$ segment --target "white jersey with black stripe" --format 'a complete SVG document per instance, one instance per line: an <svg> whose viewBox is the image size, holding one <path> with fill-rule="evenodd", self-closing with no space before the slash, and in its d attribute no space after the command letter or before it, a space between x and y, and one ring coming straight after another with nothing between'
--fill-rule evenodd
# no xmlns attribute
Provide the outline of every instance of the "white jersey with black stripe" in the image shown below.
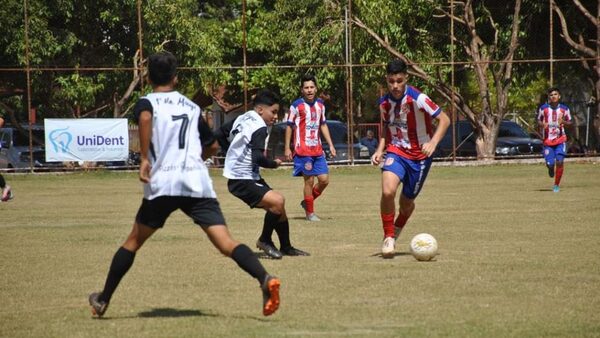
<svg viewBox="0 0 600 338"><path fill-rule="evenodd" d="M216 198L216 196L208 170L201 156L202 152L202 147L198 125L201 117L201 108L177 91L151 93L141 99L146 99L152 104L152 132L149 158L151 165L150 183L144 185L144 197L150 200L160 196L180 196L204 198Z"/></svg>
<svg viewBox="0 0 600 338"><path fill-rule="evenodd" d="M267 127L265 121L256 111L252 110L238 117L234 122L228 137L229 147L226 156L223 176L230 179L245 179L260 180L260 175L258 169L258 165L254 164L252 160L252 149L251 142L253 135L257 130Z"/></svg>

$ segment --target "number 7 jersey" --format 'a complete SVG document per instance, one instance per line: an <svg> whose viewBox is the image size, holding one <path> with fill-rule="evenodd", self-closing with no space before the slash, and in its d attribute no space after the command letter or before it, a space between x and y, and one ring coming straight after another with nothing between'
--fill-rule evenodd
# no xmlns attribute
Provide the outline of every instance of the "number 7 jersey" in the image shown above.
<svg viewBox="0 0 600 338"><path fill-rule="evenodd" d="M180 196L204 198L216 198L208 170L202 159L202 145L200 132L202 120L200 107L176 91L151 93L140 99L133 110L137 119L142 111L148 111L152 113L152 131L150 147L148 157L151 165L150 184L144 184L144 198L151 200L159 196Z"/></svg>

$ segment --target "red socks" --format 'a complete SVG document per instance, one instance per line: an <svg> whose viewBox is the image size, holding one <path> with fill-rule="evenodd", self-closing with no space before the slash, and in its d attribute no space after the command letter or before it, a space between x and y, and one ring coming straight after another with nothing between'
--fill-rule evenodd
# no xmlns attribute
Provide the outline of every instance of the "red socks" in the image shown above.
<svg viewBox="0 0 600 338"><path fill-rule="evenodd" d="M554 181L554 184L558 186L559 185L560 185L561 178L563 174L564 168L564 166L557 166L556 169Z"/></svg>
<svg viewBox="0 0 600 338"><path fill-rule="evenodd" d="M315 187L313 187L312 191L312 195L313 199L317 199L322 193L322 192L316 189L316 185Z"/></svg>
<svg viewBox="0 0 600 338"><path fill-rule="evenodd" d="M312 196L304 196L304 199L306 207L306 212L307 214L311 214L314 213L314 197Z"/></svg>
<svg viewBox="0 0 600 338"><path fill-rule="evenodd" d="M394 223L395 227L402 228L403 228L406 223L408 219L408 217L406 217L401 213L400 212Z"/></svg>
<svg viewBox="0 0 600 338"><path fill-rule="evenodd" d="M394 237L394 213L388 214L381 213L381 218L383 226L384 233L384 237Z"/></svg>

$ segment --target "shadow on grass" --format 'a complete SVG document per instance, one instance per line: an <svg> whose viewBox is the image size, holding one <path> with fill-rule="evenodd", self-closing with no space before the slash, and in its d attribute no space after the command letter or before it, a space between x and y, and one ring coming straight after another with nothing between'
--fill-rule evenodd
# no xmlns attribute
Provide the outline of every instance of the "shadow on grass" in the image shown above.
<svg viewBox="0 0 600 338"><path fill-rule="evenodd" d="M409 256L412 254L408 252L395 252L393 257L389 258L384 258L385 259L390 259L394 257L401 256ZM379 253L375 253L371 255L369 256L371 257L378 257L383 258L382 254L381 252L377 252Z"/></svg>
<svg viewBox="0 0 600 338"><path fill-rule="evenodd" d="M185 317L198 317L202 316L207 317L215 317L219 316L215 314L205 313L199 310L187 310L183 309L163 308L155 308L149 311L140 312L137 317L146 318L152 318L161 317L165 318L170 317L170 318Z"/></svg>

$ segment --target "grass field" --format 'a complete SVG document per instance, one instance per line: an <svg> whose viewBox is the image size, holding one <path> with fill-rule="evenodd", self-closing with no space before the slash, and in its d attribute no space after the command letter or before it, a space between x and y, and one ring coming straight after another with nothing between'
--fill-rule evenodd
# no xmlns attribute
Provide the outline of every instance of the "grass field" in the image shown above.
<svg viewBox="0 0 600 338"><path fill-rule="evenodd" d="M471 167L434 167L417 202L417 208L400 239L396 258L385 260L379 256L382 234L379 218L380 171L373 167L333 168L330 187L317 202L317 211L323 222L305 222L300 208L301 180L291 178L289 170L262 171L269 184L286 195L294 245L312 253L312 257L286 257L280 261L261 259L266 268L282 280L282 307L273 317L263 317L261 313L262 298L257 283L214 249L201 231L179 212L144 246L115 294L104 320L92 320L87 302L89 292L101 289L113 254L128 234L142 194L136 173L110 172L4 176L14 189L15 199L0 206L0 337L282 337L448 337L600 337L600 164L567 163L560 194L551 192L552 182L542 164ZM253 247L261 227L263 212L249 209L226 191L226 181L214 170L213 180L233 236ZM417 262L408 253L408 241L418 232L429 232L438 239L440 253L435 262Z"/></svg>

